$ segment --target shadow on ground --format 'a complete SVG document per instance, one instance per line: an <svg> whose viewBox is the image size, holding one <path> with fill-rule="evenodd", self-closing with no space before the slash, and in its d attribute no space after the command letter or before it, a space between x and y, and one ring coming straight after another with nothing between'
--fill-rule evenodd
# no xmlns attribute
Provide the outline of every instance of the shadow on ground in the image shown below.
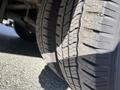
<svg viewBox="0 0 120 90"><path fill-rule="evenodd" d="M52 71L47 65L44 69L44 71L43 69L39 77L39 81L43 89L44 87L44 90L67 90L68 86L65 81L61 80L63 79L57 78L59 77L55 75L53 71L52 73ZM57 82L56 83L56 81L57 81Z"/></svg>

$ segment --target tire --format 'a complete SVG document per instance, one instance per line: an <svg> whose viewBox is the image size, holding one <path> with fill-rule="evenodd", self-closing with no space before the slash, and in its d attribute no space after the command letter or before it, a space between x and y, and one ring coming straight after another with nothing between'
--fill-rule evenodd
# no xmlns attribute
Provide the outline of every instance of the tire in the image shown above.
<svg viewBox="0 0 120 90"><path fill-rule="evenodd" d="M46 0L42 0L41 8L39 12L37 24L37 39L39 47L41 50L42 54L46 53L50 53L50 56L46 57L46 59L50 59L52 60L56 58L58 62L63 75L65 79L69 85L72 89L73 90L119 90L120 86L119 84L120 82L119 72L120 72L119 68L120 68L119 56L120 52L119 39L120 34L119 25L119 20L120 14L119 16L120 8L120 1L118 0L102 0L104 1L96 0L61 0L61 5L57 4L57 0ZM58 10L51 9L54 8ZM51 53L55 53L53 54L51 56ZM52 24L52 28L51 30L51 26ZM55 14L52 13L54 12Z"/></svg>
<svg viewBox="0 0 120 90"><path fill-rule="evenodd" d="M57 59L58 57L60 67L64 77L70 86L73 90L119 90L120 78L119 76L120 74L119 70L120 66L119 59L120 61L119 53L120 55L119 46L120 31L118 27L119 27L120 22L119 21L120 13L119 15L120 9L120 1L118 0L109 0L105 1L95 0L62 0L61 5L61 7L59 11L59 15L57 25L58 23L57 28L56 34L57 34L56 38L57 48Z"/></svg>
<svg viewBox="0 0 120 90"><path fill-rule="evenodd" d="M30 32L30 28L31 29L36 29L34 28L29 26L22 21L22 23L18 22L19 21L14 21L14 26L15 30L18 35L19 36L21 36L19 37L25 41L30 42L36 42L36 35L33 31L32 33L32 30Z"/></svg>
<svg viewBox="0 0 120 90"><path fill-rule="evenodd" d="M40 8L38 12L37 23L37 31L36 29L37 42L41 53L44 59L48 59L46 60L49 61L55 62L56 58L55 56L56 44L56 31L57 19L60 6L60 1L62 0L42 0L42 2L40 4Z"/></svg>

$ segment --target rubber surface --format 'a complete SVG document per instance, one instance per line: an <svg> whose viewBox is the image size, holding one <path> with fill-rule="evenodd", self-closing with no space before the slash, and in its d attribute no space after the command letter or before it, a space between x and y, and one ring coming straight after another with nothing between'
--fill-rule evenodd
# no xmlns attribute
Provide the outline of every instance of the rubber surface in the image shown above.
<svg viewBox="0 0 120 90"><path fill-rule="evenodd" d="M110 0L105 1L97 0L62 0L61 7L59 14L57 29L56 34L57 34L56 38L58 39L56 40L57 46L57 54L62 73L70 86L74 90L116 90L114 84L119 80L115 79L115 75L116 75L115 71L119 71L115 69L116 65L116 61L120 60L118 59L120 58L116 58L119 53L119 50L117 53L117 47L119 40L119 36L120 32L119 27L119 16L120 18L119 11L120 11L119 0L114 1L114 0L110 1Z"/></svg>
<svg viewBox="0 0 120 90"><path fill-rule="evenodd" d="M51 61L55 61L56 60L55 55L56 43L55 45L56 41L56 37L55 39L57 20L58 15L60 4L60 0L42 0L39 11L37 19L37 28L36 33L38 45L40 49L41 55L42 53L43 58L49 60L47 59L51 59ZM47 55L43 55L43 54L47 53Z"/></svg>
<svg viewBox="0 0 120 90"><path fill-rule="evenodd" d="M55 52L56 48L56 33L57 19L60 5L60 1L62 0L42 0L42 2L40 4L40 8L38 12L37 23L37 27L36 31L37 41L39 48L40 51L44 60L46 61L47 64L48 62L49 67L52 69L55 74L62 79L63 79L63 77L59 67L58 63L56 63L56 56Z"/></svg>

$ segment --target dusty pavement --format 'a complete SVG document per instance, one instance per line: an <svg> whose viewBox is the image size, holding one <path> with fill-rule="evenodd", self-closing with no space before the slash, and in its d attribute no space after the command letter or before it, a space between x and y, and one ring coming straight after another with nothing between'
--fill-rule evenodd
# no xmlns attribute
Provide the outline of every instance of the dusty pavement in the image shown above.
<svg viewBox="0 0 120 90"><path fill-rule="evenodd" d="M67 90L69 89L66 83L60 79L49 69L44 61L40 57L40 55L36 44L29 43L25 42L22 40L15 34L13 30L9 28L9 29L5 27L0 25L0 90Z"/></svg>

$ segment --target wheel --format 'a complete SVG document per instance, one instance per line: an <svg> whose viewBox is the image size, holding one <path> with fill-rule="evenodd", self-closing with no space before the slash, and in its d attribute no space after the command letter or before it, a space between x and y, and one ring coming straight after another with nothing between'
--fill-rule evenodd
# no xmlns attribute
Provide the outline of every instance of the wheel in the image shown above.
<svg viewBox="0 0 120 90"><path fill-rule="evenodd" d="M44 6L42 6L42 11L46 13L43 14L38 16L42 16L43 21L40 21L39 17L38 18L38 26L37 33L39 33L38 36L41 40L38 39L38 43L41 49L43 48L43 53L47 53L47 52L51 53L55 52L56 56L56 60L57 60L61 69L63 75L65 79L69 85L73 90L119 90L120 86L120 76L119 78L120 72L120 60L120 52L119 37L120 32L119 28L120 6L120 1L118 0L109 0L105 1L95 0L61 0L61 2L60 6L56 7L53 3L57 3L57 0L44 0ZM55 32L50 31L50 25L51 24L55 27L51 29ZM53 17L49 17L54 13L52 12L59 13ZM49 7L53 7L59 11L57 11L52 9ZM51 48L55 49L50 52L49 52ZM50 39L51 44L47 43ZM51 21L54 19L54 22ZM45 16L48 15L47 17ZM55 34L50 34L53 33ZM41 37L39 36L42 35Z"/></svg>
<svg viewBox="0 0 120 90"><path fill-rule="evenodd" d="M22 39L25 41L32 42L36 42L36 36L34 32L33 33L31 29L36 29L34 28L29 26L22 21L22 23L18 22L19 21L14 21L14 27L16 32L20 37Z"/></svg>

